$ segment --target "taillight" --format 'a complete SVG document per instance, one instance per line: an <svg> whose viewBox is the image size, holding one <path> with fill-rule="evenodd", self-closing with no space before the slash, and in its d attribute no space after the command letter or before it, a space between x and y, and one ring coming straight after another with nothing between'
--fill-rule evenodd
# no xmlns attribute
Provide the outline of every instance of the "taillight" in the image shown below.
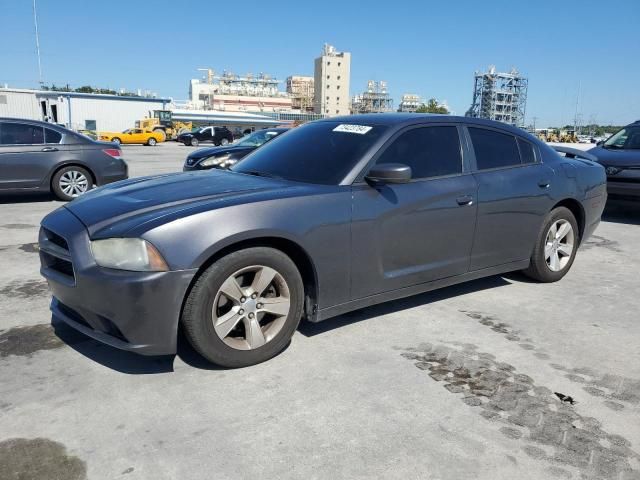
<svg viewBox="0 0 640 480"><path fill-rule="evenodd" d="M120 149L103 149L103 152L112 157L117 159L121 159L122 155L122 153Z"/></svg>

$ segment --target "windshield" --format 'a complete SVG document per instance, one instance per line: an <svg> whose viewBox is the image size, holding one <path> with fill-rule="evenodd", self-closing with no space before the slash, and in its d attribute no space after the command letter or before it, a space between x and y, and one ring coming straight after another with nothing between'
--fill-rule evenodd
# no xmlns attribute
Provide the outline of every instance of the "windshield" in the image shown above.
<svg viewBox="0 0 640 480"><path fill-rule="evenodd" d="M245 136L240 139L235 145L249 147L256 147L260 146L266 142L279 134L281 132L275 131L265 130L261 130Z"/></svg>
<svg viewBox="0 0 640 480"><path fill-rule="evenodd" d="M318 184L337 185L355 165L363 155L381 136L387 130L386 126L372 126L323 121L309 123L291 130L285 135L281 135L250 154L231 169L237 172L276 177L299 182Z"/></svg>
<svg viewBox="0 0 640 480"><path fill-rule="evenodd" d="M632 149L640 149L640 127L625 127L613 135L603 143L605 148Z"/></svg>

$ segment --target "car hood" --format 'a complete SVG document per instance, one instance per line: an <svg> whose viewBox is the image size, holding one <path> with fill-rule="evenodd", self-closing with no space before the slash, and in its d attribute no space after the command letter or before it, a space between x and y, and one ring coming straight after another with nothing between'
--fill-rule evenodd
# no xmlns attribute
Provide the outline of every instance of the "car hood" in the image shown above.
<svg viewBox="0 0 640 480"><path fill-rule="evenodd" d="M636 151L609 149L598 146L587 151L598 158L598 162L606 166L614 166L623 167L640 166L640 151Z"/></svg>
<svg viewBox="0 0 640 480"><path fill-rule="evenodd" d="M187 158L197 159L206 158L216 155L223 155L228 153L232 153L241 151L254 149L252 148L254 147L238 146L231 145L231 146L212 147L199 149L189 154Z"/></svg>
<svg viewBox="0 0 640 480"><path fill-rule="evenodd" d="M137 178L114 183L89 192L69 203L64 207L73 213L88 229L92 236L99 232L100 236L120 233L150 219L156 219L164 215L191 208L199 204L206 204L208 209L218 208L236 203L259 200L268 197L269 192L281 195L288 189L295 189L295 184L284 181L226 171L215 170L197 172L179 173ZM118 228L114 227L118 224L123 224Z"/></svg>

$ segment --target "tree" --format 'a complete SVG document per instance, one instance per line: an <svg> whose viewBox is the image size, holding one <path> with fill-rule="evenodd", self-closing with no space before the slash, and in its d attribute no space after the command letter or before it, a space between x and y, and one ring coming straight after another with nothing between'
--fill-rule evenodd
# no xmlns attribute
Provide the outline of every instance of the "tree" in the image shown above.
<svg viewBox="0 0 640 480"><path fill-rule="evenodd" d="M420 106L416 111L418 113L427 113L444 114L448 114L449 110L444 106L439 104L435 98L430 98L427 103Z"/></svg>

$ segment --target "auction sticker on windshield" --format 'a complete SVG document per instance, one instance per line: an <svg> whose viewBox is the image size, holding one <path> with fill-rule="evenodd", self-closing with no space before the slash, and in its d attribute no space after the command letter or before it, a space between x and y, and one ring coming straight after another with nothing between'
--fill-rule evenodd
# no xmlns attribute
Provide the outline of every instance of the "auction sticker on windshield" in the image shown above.
<svg viewBox="0 0 640 480"><path fill-rule="evenodd" d="M341 124L333 129L334 132L338 132L353 133L363 135L370 131L374 127L362 125L348 124Z"/></svg>

